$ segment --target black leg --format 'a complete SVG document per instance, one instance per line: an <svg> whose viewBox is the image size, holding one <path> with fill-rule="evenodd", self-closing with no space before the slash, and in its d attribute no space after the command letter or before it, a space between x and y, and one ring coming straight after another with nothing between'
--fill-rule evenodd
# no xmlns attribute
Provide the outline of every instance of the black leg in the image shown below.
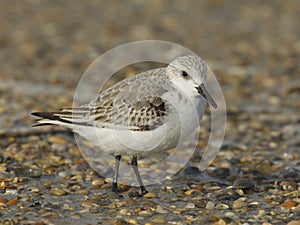
<svg viewBox="0 0 300 225"><path fill-rule="evenodd" d="M113 179L112 190L113 192L118 193L118 178L119 168L119 164L121 159L121 155L117 155L116 157L115 155L115 163L114 174Z"/></svg>
<svg viewBox="0 0 300 225"><path fill-rule="evenodd" d="M137 178L138 182L139 183L142 195L144 195L144 194L148 193L148 192L145 187L142 180L138 170L137 156L135 155L133 155L131 163L133 169Z"/></svg>

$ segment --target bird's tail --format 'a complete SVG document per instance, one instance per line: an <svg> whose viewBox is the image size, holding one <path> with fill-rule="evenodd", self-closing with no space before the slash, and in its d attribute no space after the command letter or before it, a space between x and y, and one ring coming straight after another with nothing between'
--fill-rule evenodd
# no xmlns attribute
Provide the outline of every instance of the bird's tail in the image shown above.
<svg viewBox="0 0 300 225"><path fill-rule="evenodd" d="M62 112L34 112L30 114L37 117L39 117L36 121L37 123L33 125L34 127L38 126L51 125L62 125L66 127L71 127L72 123L72 114L70 113L67 114Z"/></svg>
<svg viewBox="0 0 300 225"><path fill-rule="evenodd" d="M81 125L88 126L89 124L88 120L85 117L86 113L88 112L88 108L64 108L57 112L34 112L30 114L37 117L39 117L36 121L37 123L33 126L54 125L59 125L70 128L73 128L73 125Z"/></svg>

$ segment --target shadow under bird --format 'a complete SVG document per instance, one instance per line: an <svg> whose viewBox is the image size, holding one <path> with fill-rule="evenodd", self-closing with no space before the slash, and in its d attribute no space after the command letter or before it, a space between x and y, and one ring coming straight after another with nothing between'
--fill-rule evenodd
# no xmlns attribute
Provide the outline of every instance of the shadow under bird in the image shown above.
<svg viewBox="0 0 300 225"><path fill-rule="evenodd" d="M178 142L179 137L183 136L187 137L199 124L190 119L196 116L198 123L204 113L207 101L212 107L216 108L217 104L211 96L206 88L206 83L207 67L205 62L199 57L195 55L187 55L176 58L166 67L149 70L123 80L117 83L111 87L100 93L90 102L81 106L73 108L63 108L56 112L33 112L32 115L39 117L35 126L48 125L58 125L69 128L76 133L90 141L102 151L113 154L115 158L115 167L112 187L112 191L118 193L118 181L119 165L122 155L131 155L132 159L131 164L136 176L142 195L148 192L139 173L138 166L138 156L151 154L155 152L165 151L175 147ZM138 137L139 142L129 138L129 135Z"/></svg>

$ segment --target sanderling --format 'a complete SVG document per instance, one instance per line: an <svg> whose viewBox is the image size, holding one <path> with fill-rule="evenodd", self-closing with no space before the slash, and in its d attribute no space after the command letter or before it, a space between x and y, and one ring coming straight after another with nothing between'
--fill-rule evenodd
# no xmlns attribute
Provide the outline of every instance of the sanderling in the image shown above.
<svg viewBox="0 0 300 225"><path fill-rule="evenodd" d="M146 155L155 152L165 151L175 147L180 136L187 136L199 125L192 121L193 107L195 107L196 116L199 121L204 113L207 101L215 109L217 105L205 87L206 83L207 69L206 63L199 57L195 55L188 55L175 58L167 67L150 70L128 78L121 81L97 95L96 98L89 103L75 108L63 108L57 112L34 112L31 114L40 118L35 126L46 125L60 125L71 129L83 137L90 141L102 151L113 154L115 158L115 170L113 178L112 191L118 193L118 179L119 165L122 155L132 155L131 165L134 171L141 190L142 195L147 193L138 169L137 157L141 155ZM128 134L135 136L138 141L131 140Z"/></svg>

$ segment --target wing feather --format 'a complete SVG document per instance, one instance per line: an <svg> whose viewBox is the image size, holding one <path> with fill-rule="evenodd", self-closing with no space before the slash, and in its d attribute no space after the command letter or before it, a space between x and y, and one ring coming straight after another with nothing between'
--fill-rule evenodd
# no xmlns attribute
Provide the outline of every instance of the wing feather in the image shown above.
<svg viewBox="0 0 300 225"><path fill-rule="evenodd" d="M122 81L101 93L92 101L88 104L83 105L75 108L62 108L59 112L45 113L33 113L33 115L45 118L48 124L50 120L56 120L64 123L68 123L100 127L118 127L118 129L143 130L152 130L163 124L164 120L167 115L170 107L162 96L172 87L165 73L165 68L160 68L154 70L148 71Z"/></svg>

